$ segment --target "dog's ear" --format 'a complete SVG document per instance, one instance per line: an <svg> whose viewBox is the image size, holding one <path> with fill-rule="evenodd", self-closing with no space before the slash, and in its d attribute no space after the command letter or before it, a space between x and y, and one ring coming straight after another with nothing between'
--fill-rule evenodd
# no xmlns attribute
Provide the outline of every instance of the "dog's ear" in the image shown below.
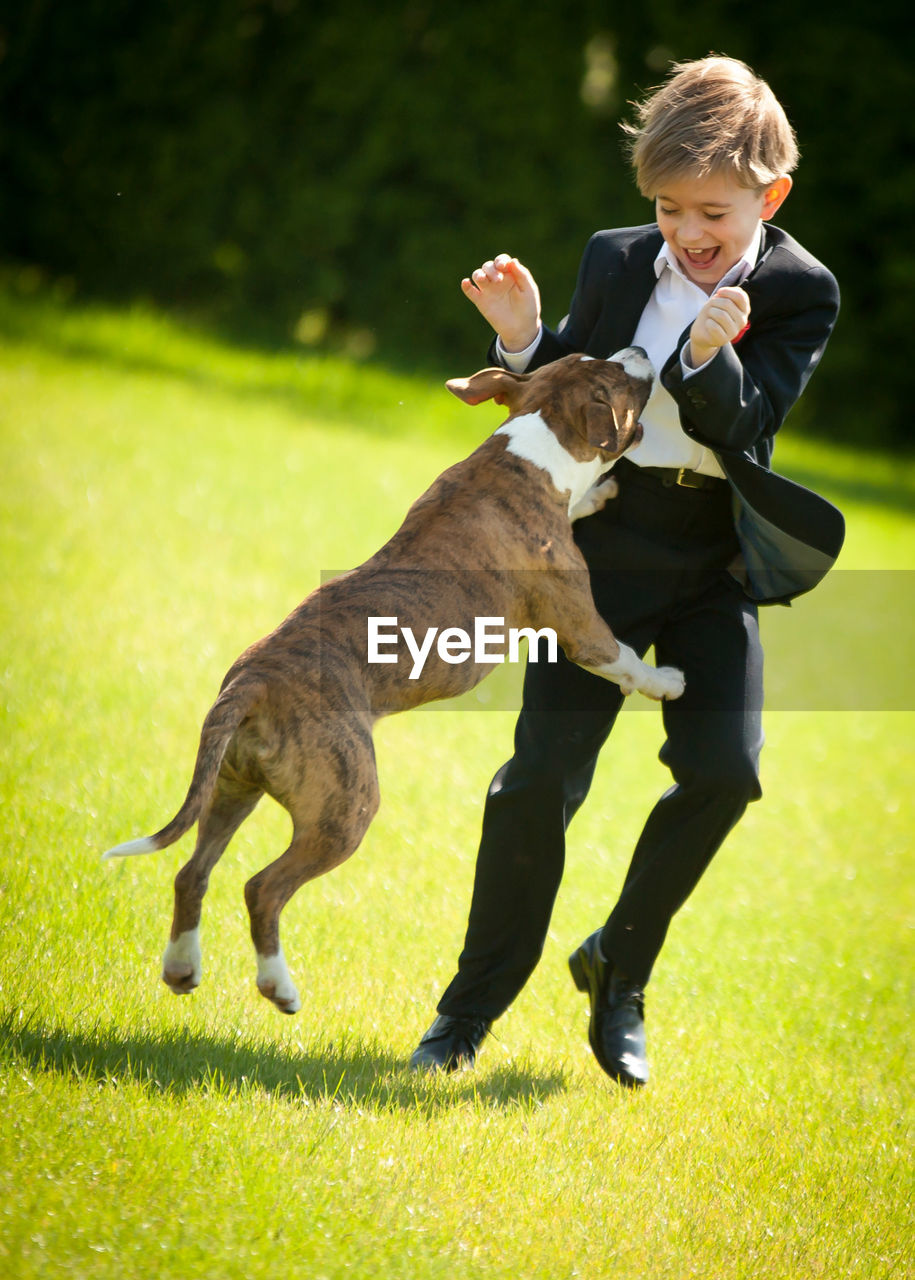
<svg viewBox="0 0 915 1280"><path fill-rule="evenodd" d="M491 399L500 404L506 404L514 412L516 403L531 375L514 373L499 367L492 367L480 371L467 378L457 378L448 380L445 385L455 395L467 404L476 405Z"/></svg>
<svg viewBox="0 0 915 1280"><path fill-rule="evenodd" d="M585 411L585 428L588 441L594 447L618 456L640 439L642 434L637 417L643 405L624 393L612 394L609 404L592 402L587 405Z"/></svg>

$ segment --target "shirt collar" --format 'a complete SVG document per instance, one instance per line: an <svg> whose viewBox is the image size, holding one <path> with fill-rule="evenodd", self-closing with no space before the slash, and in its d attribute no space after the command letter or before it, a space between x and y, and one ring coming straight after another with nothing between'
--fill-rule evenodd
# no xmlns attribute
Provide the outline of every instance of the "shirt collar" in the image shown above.
<svg viewBox="0 0 915 1280"><path fill-rule="evenodd" d="M755 234L746 251L735 265L717 283L715 288L738 285L743 282L756 265L762 245L763 225L760 220ZM667 267L683 279L691 283L681 267L676 257L670 249L666 241L662 241L661 248L654 262L655 275L659 279Z"/></svg>

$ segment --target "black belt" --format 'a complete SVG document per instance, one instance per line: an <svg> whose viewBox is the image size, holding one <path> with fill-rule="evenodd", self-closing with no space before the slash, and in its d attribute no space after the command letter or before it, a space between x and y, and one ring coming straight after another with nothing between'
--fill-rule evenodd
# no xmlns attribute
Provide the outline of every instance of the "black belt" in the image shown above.
<svg viewBox="0 0 915 1280"><path fill-rule="evenodd" d="M664 488L677 486L695 490L714 490L727 483L724 478L704 474L685 468L671 468L647 466L640 466L623 457L617 465L625 464L625 471L630 471L658 480Z"/></svg>

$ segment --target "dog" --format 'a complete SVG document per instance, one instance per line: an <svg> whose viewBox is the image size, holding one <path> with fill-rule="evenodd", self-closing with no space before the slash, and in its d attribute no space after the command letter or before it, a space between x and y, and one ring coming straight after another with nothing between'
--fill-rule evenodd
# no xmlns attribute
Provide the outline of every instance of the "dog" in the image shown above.
<svg viewBox="0 0 915 1280"><path fill-rule="evenodd" d="M162 978L176 995L192 991L201 981L200 916L210 872L240 825L266 792L287 809L294 823L290 847L244 886L260 992L286 1014L297 1012L301 1003L281 948L279 922L282 909L300 885L340 865L356 850L379 806L379 793L372 738L373 723L380 717L472 689L492 668L492 655L457 653L452 642L478 622L506 621L536 636L551 628L568 659L622 687L658 699L679 697L686 685L681 671L650 666L617 640L594 606L586 564L573 539L572 521L599 509L614 492L615 481L605 477L615 459L641 439L640 415L652 389L654 370L641 348L627 348L606 361L572 354L525 375L492 367L445 385L471 406L492 399L508 407L509 418L467 458L445 471L415 503L394 536L363 565L318 587L275 631L249 648L231 667L202 726L196 763L185 801L174 818L156 834L116 846L102 856L110 858L161 851L198 824L195 852L175 877L172 929L163 960ZM402 622L404 636L440 636L436 652L426 643L422 664L399 662L377 638L372 662L370 624Z"/></svg>

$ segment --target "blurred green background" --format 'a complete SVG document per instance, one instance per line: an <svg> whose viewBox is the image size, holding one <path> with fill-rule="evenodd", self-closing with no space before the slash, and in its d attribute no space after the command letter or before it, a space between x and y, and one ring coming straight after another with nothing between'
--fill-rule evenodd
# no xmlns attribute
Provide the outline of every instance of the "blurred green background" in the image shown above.
<svg viewBox="0 0 915 1280"><path fill-rule="evenodd" d="M915 283L911 210L915 197L912 30L901 2L854 6L772 0L764 7L700 0L687 7L664 0L625 5L589 0L562 6L519 0L453 5L414 0L379 5L368 0L87 0L75 6L25 0L0 20L0 255L16 288L119 301L142 298L234 337L451 374L478 366L486 339L479 317L458 293L459 277L499 250L515 253L531 267L542 288L547 319L554 324L565 312L583 243L597 227L651 221L652 210L630 180L618 124L630 101L662 78L671 60L722 52L744 59L770 82L798 132L803 154L797 186L778 221L835 271L843 289L843 313L827 358L792 420L795 428L828 436L908 446L913 362L905 357Z"/></svg>

